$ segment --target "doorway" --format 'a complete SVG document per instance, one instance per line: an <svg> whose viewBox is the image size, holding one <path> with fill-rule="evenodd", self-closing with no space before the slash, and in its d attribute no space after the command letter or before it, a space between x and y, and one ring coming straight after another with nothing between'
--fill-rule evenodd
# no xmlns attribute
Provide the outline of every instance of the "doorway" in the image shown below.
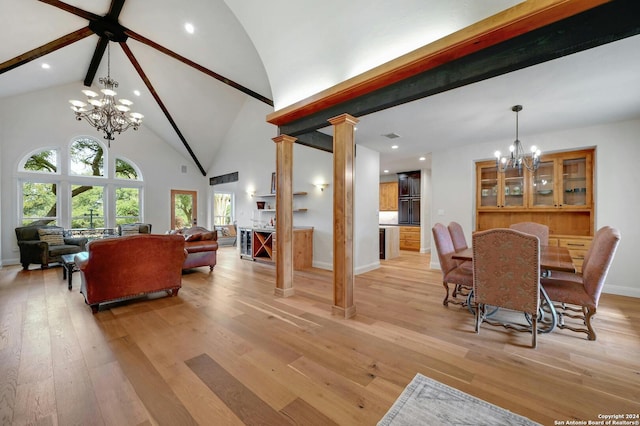
<svg viewBox="0 0 640 426"><path fill-rule="evenodd" d="M197 225L197 191L179 190L171 190L171 225L172 229L176 230L195 225Z"/></svg>

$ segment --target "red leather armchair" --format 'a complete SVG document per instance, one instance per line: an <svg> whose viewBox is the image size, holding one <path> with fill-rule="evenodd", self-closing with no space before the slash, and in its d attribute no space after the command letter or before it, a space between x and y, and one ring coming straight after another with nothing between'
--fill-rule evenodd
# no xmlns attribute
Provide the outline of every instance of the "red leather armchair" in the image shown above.
<svg viewBox="0 0 640 426"><path fill-rule="evenodd" d="M184 238L187 255L182 268L187 269L204 266L209 266L210 271L216 266L218 245L216 231L210 231L204 227L194 226L180 231Z"/></svg>

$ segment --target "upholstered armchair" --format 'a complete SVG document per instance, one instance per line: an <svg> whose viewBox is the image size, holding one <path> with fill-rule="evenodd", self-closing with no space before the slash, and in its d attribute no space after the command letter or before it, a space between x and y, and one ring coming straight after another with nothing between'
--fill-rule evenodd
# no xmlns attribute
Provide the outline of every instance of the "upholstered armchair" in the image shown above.
<svg viewBox="0 0 640 426"><path fill-rule="evenodd" d="M450 303L466 306L466 297L462 300L456 300L459 293L463 296L470 291L473 285L473 277L471 269L460 266L458 262L451 257L455 254L455 250L449 229L442 224L436 223L432 229L433 234L439 261L443 276L443 284L446 294L442 304L446 306ZM449 284L453 284L453 288L452 299L449 298L450 292Z"/></svg>
<svg viewBox="0 0 640 426"><path fill-rule="evenodd" d="M84 237L67 237L62 227L50 225L32 225L28 226L15 228L16 237L20 253L20 262L24 270L27 270L30 264L40 264L43 269L48 267L50 263L58 263L62 261L62 255L78 253L84 251L88 240Z"/></svg>
<svg viewBox="0 0 640 426"><path fill-rule="evenodd" d="M540 263L539 240L536 236L510 229L502 229L498 228L476 233L472 236L473 258L473 297L476 308L475 330L478 334L482 322L532 334L532 348L537 347L537 326L540 303ZM531 324L520 324L508 321L502 321L487 316L488 307L495 307L524 312L530 319Z"/></svg>
<svg viewBox="0 0 640 426"><path fill-rule="evenodd" d="M559 319L558 328L586 333L589 340L596 340L596 334L591 323L591 318L595 315L604 283L621 237L619 231L609 226L605 226L597 231L590 247L585 256L581 274L554 272L550 277L541 279L541 283L550 298L554 303ZM579 320L576 324L571 325L565 322L567 317Z"/></svg>
<svg viewBox="0 0 640 426"><path fill-rule="evenodd" d="M149 234L151 233L152 224L142 223L133 223L129 224L123 224L117 226L117 234L120 236L126 235Z"/></svg>
<svg viewBox="0 0 640 426"><path fill-rule="evenodd" d="M540 241L540 245L544 245L547 246L549 242L549 227L546 225L534 222L521 222L510 225L510 229L514 229L522 232L534 235L538 237Z"/></svg>

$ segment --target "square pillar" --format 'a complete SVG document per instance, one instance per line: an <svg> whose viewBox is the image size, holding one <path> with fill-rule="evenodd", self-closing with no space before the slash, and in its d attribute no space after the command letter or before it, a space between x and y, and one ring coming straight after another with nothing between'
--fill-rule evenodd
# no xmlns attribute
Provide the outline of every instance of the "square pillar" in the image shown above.
<svg viewBox="0 0 640 426"><path fill-rule="evenodd" d="M276 267L276 286L274 294L283 298L294 295L293 282L293 194L292 186L293 164L293 143L298 139L285 135L280 135L272 139L276 144L276 257L275 261Z"/></svg>

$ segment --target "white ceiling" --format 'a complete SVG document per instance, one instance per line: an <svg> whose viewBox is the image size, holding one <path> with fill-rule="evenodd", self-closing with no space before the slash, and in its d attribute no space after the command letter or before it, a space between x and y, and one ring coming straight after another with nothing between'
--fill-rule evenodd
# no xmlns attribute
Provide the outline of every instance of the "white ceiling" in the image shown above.
<svg viewBox="0 0 640 426"><path fill-rule="evenodd" d="M191 0L186 3L169 0L143 1L126 0L119 23L141 35L268 98L281 108L520 2L515 0L405 0L398 2L363 0L298 0ZM520 136L551 130L640 117L640 37L633 37L543 64L361 118L355 140L381 152L381 166L394 172L425 167L414 158L446 146L505 139L505 147L514 137L514 118L510 108L515 104L525 105L520 118ZM225 136L249 96L130 38L127 43L205 170L209 168ZM87 20L35 0L0 0L0 64L87 25ZM59 85L78 83L61 104L78 97L98 38L94 35L0 75L0 99ZM119 94L134 100L134 109L146 115L141 131L148 127L189 159L185 148L120 47L111 43L111 75L120 82ZM66 3L101 16L109 11L110 0L74 0ZM401 147L391 154L391 142L380 135L395 131L402 137L394 140ZM97 77L106 76L106 54L93 85L98 88ZM182 29L185 22L193 23L197 31L191 36ZM40 67L44 61L52 66L48 71ZM135 89L142 90L139 98L130 93Z"/></svg>

